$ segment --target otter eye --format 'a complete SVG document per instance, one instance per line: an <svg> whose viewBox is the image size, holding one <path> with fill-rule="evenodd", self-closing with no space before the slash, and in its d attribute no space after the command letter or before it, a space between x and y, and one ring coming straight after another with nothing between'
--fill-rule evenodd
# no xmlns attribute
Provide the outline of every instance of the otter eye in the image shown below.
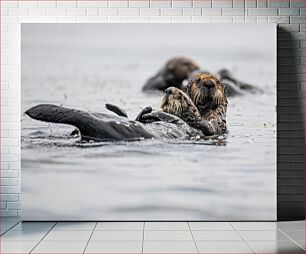
<svg viewBox="0 0 306 254"><path fill-rule="evenodd" d="M196 84L200 84L201 83L201 79L199 78L197 78L195 82Z"/></svg>

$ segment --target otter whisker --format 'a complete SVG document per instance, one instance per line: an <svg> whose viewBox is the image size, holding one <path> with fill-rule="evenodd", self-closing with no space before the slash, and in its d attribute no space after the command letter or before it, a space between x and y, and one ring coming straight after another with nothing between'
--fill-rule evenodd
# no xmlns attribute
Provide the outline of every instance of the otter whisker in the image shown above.
<svg viewBox="0 0 306 254"><path fill-rule="evenodd" d="M193 91L195 92L193 93L194 97L194 101L196 104L200 101L202 96L201 92L197 89Z"/></svg>

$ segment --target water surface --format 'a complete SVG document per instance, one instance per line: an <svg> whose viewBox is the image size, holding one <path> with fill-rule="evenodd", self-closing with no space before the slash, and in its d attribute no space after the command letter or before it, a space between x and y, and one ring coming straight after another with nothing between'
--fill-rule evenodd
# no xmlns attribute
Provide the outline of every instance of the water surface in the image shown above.
<svg viewBox="0 0 306 254"><path fill-rule="evenodd" d="M107 102L119 105L127 111L129 118L133 119L142 108L149 105L158 108L161 94L145 94L140 90L143 84L168 58L178 55L184 55L194 58L200 65L213 72L225 67L229 69L242 80L247 81L264 89L264 94L230 98L227 117L229 132L225 139L200 141L150 140L130 142L81 143L78 138L68 136L74 128L70 126L49 124L33 120L22 114L22 210L24 219L37 220L71 220L76 219L99 220L272 220L276 218L276 104L275 63L274 59L250 50L247 55L238 50L230 54L226 51L215 54L205 50L168 47L138 49L114 48L110 49L83 47L70 47L63 43L59 44L33 43L25 35L22 46L22 113L30 107L40 103L50 103L95 112L107 112L103 105Z"/></svg>

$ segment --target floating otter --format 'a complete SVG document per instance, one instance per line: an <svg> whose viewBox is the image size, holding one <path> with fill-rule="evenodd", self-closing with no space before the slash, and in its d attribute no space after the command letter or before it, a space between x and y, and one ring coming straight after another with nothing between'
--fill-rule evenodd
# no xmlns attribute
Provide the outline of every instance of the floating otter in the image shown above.
<svg viewBox="0 0 306 254"><path fill-rule="evenodd" d="M186 87L186 94L178 89L173 87L171 87L165 90L166 95L162 98L166 98L166 102L162 104L162 112L169 113L175 115L181 118L192 127L201 130L204 135L219 135L227 132L226 115L228 102L226 97L224 84L214 75L205 73L198 73L191 79L189 81ZM141 122L145 119L149 119L154 120L154 114L163 114L161 112L146 114L146 112L141 112L137 120ZM185 108L189 108L189 110L184 109L182 113L180 107L185 104ZM176 97L180 103L176 104Z"/></svg>
<svg viewBox="0 0 306 254"><path fill-rule="evenodd" d="M161 111L153 111L147 112L147 109L144 109L139 115L136 120L142 122L152 122L156 120L160 122L164 113L166 117L169 114L177 116L185 122L190 126L201 131L201 134L205 135L205 136L222 134L226 132L226 128L220 128L219 125L212 116L206 117L206 115L202 118L201 113L188 95L179 89L174 87L170 87L165 90L165 94L162 99L161 106Z"/></svg>
<svg viewBox="0 0 306 254"><path fill-rule="evenodd" d="M223 133L227 131L226 120L226 115L228 102L226 97L224 84L215 76L211 74L197 74L191 79L189 81L186 88L186 92L193 102L199 111L201 117L204 121L208 122L210 127L209 129L212 134L219 134Z"/></svg>
<svg viewBox="0 0 306 254"><path fill-rule="evenodd" d="M120 140L132 141L146 139L188 139L201 136L202 134L200 130L193 128L181 119L176 116L162 112L162 114L155 113L154 121L149 121L145 125L137 121L129 120L124 116L119 116L102 113L90 113L79 110L66 108L54 105L46 104L40 104L29 109L24 113L32 118L38 120L55 123L68 124L77 127L80 133L82 140L89 141L122 141ZM112 105L106 107L119 114L125 111L116 106ZM147 113L150 114L153 109L149 107L142 111L142 115ZM165 98L163 103L167 106L167 101L172 99L172 97ZM188 110L183 103L181 107L182 110ZM178 105L180 101L175 101L176 105Z"/></svg>
<svg viewBox="0 0 306 254"><path fill-rule="evenodd" d="M199 73L204 74L211 74L210 72L201 70L199 66L191 59L184 57L176 57L169 60L161 70L159 70L157 74L149 79L143 87L143 91L149 91L160 90L162 91L171 86L184 90L184 82L192 78ZM241 95L247 92L255 93L262 92L262 90L254 86L245 83L240 81L233 76L228 70L222 68L217 74L222 82L224 83L227 88L227 96Z"/></svg>
<svg viewBox="0 0 306 254"><path fill-rule="evenodd" d="M158 73L149 79L146 83L143 88L144 91L151 91L158 90L163 91L169 87L176 87L182 90L182 82L190 76L194 71L199 70L199 66L194 62L190 59L185 57L176 57L169 60L162 69L158 71Z"/></svg>
<svg viewBox="0 0 306 254"><path fill-rule="evenodd" d="M104 113L90 113L79 110L71 109L48 104L41 104L31 108L24 113L34 119L49 122L67 124L77 127L83 140L103 141L116 140L134 140L158 138L178 138L189 139L195 137L201 137L209 135L218 135L227 132L226 119L227 102L225 94L225 87L214 75L208 74L197 74L188 84L186 89L187 94L177 88L173 87L167 88L161 102L161 111L153 111L151 107L144 108L137 117L135 121L128 120L126 112L117 106L110 104L106 104L106 108L116 113L117 116Z"/></svg>

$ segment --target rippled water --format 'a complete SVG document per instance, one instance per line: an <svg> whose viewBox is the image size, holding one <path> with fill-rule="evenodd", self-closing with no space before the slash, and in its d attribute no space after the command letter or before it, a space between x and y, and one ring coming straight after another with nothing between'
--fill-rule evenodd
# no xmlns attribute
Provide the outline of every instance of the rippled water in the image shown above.
<svg viewBox="0 0 306 254"><path fill-rule="evenodd" d="M22 44L22 112L34 105L41 103L51 103L96 112L107 112L103 105L107 102L119 105L128 111L129 117L133 119L142 108L149 105L157 108L159 104L160 94L144 94L141 90L144 81L152 74L171 56L187 54L207 69L215 71L223 67L229 68L239 78L266 89L263 95L246 95L242 97L230 98L227 118L229 131L225 140L201 141L173 141L149 140L134 142L81 143L77 138L69 137L72 126L49 124L33 120L22 114L22 210L24 219L63 220L83 219L90 220L274 220L276 216L276 101L275 65L259 55L221 58L210 56L207 52L171 49L154 51L114 50L71 50L61 47L45 47L37 45Z"/></svg>

